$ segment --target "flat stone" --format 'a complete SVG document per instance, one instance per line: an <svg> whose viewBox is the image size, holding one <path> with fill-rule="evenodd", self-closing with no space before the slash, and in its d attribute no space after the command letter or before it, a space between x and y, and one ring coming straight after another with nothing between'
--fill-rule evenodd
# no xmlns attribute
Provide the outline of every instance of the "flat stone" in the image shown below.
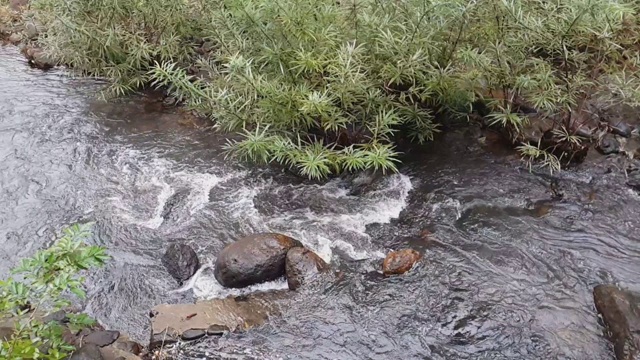
<svg viewBox="0 0 640 360"><path fill-rule="evenodd" d="M83 342L96 345L102 347L110 345L118 339L120 335L119 331L98 331L90 334L86 336L83 340Z"/></svg>
<svg viewBox="0 0 640 360"><path fill-rule="evenodd" d="M221 335L225 333L225 332L230 330L225 326L221 325L213 324L208 327L206 332L208 336Z"/></svg>
<svg viewBox="0 0 640 360"><path fill-rule="evenodd" d="M595 287L593 292L596 308L601 315L608 330L608 337L613 344L615 355L617 360L640 360L640 293L622 290L613 285L599 285Z"/></svg>
<svg viewBox="0 0 640 360"><path fill-rule="evenodd" d="M94 344L86 344L81 347L72 354L69 360L104 360L104 357L103 357L99 347Z"/></svg>
<svg viewBox="0 0 640 360"><path fill-rule="evenodd" d="M242 297L229 297L222 299L214 299L193 304L164 304L154 307L151 311L151 335L149 349L152 350L164 343L176 342L184 336L190 337L197 333L186 333L190 330L196 330L203 334L208 332L212 334L217 334L227 331L244 330L264 324L269 317L278 314L277 301L282 299L288 295L289 291L270 291L272 292L257 293Z"/></svg>
<svg viewBox="0 0 640 360"><path fill-rule="evenodd" d="M181 338L184 340L189 341L198 339L204 337L206 334L205 330L199 329L190 329L185 331L181 334Z"/></svg>

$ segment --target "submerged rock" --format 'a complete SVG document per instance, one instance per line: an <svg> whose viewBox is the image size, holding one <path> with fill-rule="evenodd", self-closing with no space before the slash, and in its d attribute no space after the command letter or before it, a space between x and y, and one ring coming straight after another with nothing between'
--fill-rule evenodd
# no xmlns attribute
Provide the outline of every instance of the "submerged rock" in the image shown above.
<svg viewBox="0 0 640 360"><path fill-rule="evenodd" d="M315 253L308 249L301 247L296 247L288 250L286 257L286 275L288 286L290 290L295 290L301 286L311 281L319 274L328 270L329 267L327 263Z"/></svg>
<svg viewBox="0 0 640 360"><path fill-rule="evenodd" d="M288 293L284 292L265 292L239 297L229 297L222 299L214 299L193 304L165 304L154 307L151 312L151 335L149 349L152 350L162 345L176 342L181 339L188 340L196 339L205 335L218 335L228 331L244 330L264 324L269 316L279 314L275 305L277 300L282 298Z"/></svg>
<svg viewBox="0 0 640 360"><path fill-rule="evenodd" d="M285 235L273 233L264 233L247 236L228 245L221 251L216 260L214 274L216 279L222 286L232 288L241 288L255 284L274 280L285 275L285 261L287 252L292 248L303 246L299 241Z"/></svg>
<svg viewBox="0 0 640 360"><path fill-rule="evenodd" d="M630 291L622 290L613 285L599 285L595 287L593 292L596 308L601 315L608 330L609 339L613 343L615 355L617 360L640 360L640 293L635 293Z"/></svg>
<svg viewBox="0 0 640 360"><path fill-rule="evenodd" d="M184 244L180 244L174 243L169 246L162 258L161 261L171 276L181 285L196 273L200 266L200 262L196 253L191 246Z"/></svg>
<svg viewBox="0 0 640 360"><path fill-rule="evenodd" d="M421 257L420 253L412 249L402 249L404 250L395 251L388 254L383 263L383 274L387 276L391 275L395 275L402 274L410 270L414 265Z"/></svg>

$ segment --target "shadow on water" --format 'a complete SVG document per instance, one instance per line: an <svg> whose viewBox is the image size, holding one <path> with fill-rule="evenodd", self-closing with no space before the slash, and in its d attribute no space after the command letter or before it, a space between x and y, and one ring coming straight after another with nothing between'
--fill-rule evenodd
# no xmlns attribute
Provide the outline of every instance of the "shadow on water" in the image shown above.
<svg viewBox="0 0 640 360"><path fill-rule="evenodd" d="M592 305L591 287L601 282L616 282L635 289L640 276L639 197L623 186L620 175L592 165L555 175L530 173L508 152L496 151L468 134L454 132L410 157L400 173L382 179L356 197L338 179L319 186L273 170L251 169L224 159L220 149L224 139L209 130L177 125L182 117L139 97L108 104L92 100L100 85L92 81L75 79L57 71L43 73L28 68L12 48L0 48L0 203L0 273L5 274L17 260L48 244L62 225L85 219L97 221L95 242L108 247L113 259L105 269L90 277L86 309L108 327L125 330L144 342L147 336L146 314L151 305L287 287L282 280L241 291L221 289L206 268L184 291L175 292L177 285L160 265L160 256L168 243L182 240L195 246L205 264L211 264L221 247L244 234L268 230L294 235L344 272L337 282L292 294L281 315L262 328L193 345L188 350L193 358L282 359L602 359L611 357ZM390 250L409 246L424 252L424 261L404 277L382 278L378 272L383 255ZM562 186L563 199L554 198L548 187L551 179Z"/></svg>

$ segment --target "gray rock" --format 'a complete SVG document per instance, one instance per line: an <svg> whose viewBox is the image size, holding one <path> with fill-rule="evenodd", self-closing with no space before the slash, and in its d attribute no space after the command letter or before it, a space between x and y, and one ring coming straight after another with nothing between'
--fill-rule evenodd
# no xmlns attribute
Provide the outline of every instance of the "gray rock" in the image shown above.
<svg viewBox="0 0 640 360"><path fill-rule="evenodd" d="M103 360L103 357L100 351L99 347L93 344L86 344L80 348L72 354L69 360Z"/></svg>
<svg viewBox="0 0 640 360"><path fill-rule="evenodd" d="M181 338L184 340L189 341L198 339L203 337L207 334L204 330L200 329L190 329L185 331L181 334Z"/></svg>
<svg viewBox="0 0 640 360"><path fill-rule="evenodd" d="M120 331L98 331L90 334L85 337L83 341L88 344L93 344L102 347L110 345L118 339L120 335Z"/></svg>
<svg viewBox="0 0 640 360"><path fill-rule="evenodd" d="M67 319L65 310L60 310L49 314L42 319L43 323L47 323L53 321L61 323L65 321Z"/></svg>
<svg viewBox="0 0 640 360"><path fill-rule="evenodd" d="M264 233L247 236L225 247L218 256L215 265L214 276L222 286L232 288L240 288L277 279L285 274L285 262L287 253L291 248L303 246L299 241L282 234L270 233Z"/></svg>
<svg viewBox="0 0 640 360"><path fill-rule="evenodd" d="M613 285L599 285L595 287L593 292L596 308L601 315L608 330L608 336L614 347L615 356L617 360L640 360L640 294L620 289Z"/></svg>
<svg viewBox="0 0 640 360"><path fill-rule="evenodd" d="M26 33L27 38L32 39L32 40L38 37L39 33L37 26L32 22L27 22L25 25L24 29L25 35Z"/></svg>
<svg viewBox="0 0 640 360"><path fill-rule="evenodd" d="M319 274L326 271L329 267L325 261L312 251L308 249L300 247L296 247L289 250L286 257L286 274L288 286L290 290L295 290L306 283L310 282Z"/></svg>
<svg viewBox="0 0 640 360"><path fill-rule="evenodd" d="M605 155L617 153L620 151L621 147L620 143L614 135L610 134L606 134L600 140L597 146L598 151Z"/></svg>
<svg viewBox="0 0 640 360"><path fill-rule="evenodd" d="M161 260L162 264L164 265L171 276L178 281L181 286L183 282L187 280L196 273L200 266L200 262L196 253L189 245L183 244L171 244L166 251Z"/></svg>

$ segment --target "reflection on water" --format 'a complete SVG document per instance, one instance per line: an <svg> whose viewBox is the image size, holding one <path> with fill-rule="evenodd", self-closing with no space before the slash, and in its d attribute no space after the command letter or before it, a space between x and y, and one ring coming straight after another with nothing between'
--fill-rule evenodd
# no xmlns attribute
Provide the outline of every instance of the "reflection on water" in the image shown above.
<svg viewBox="0 0 640 360"><path fill-rule="evenodd" d="M599 282L616 282L635 289L640 273L639 196L624 187L617 172L606 173L597 167L579 169L552 177L561 185L565 197L555 200L548 188L551 176L524 171L512 157L482 150L482 145L455 133L408 160L401 174L385 177L364 193L355 197L339 179L320 186L277 171L248 168L224 159L220 152L221 138L209 130L179 126L179 116L138 97L106 105L92 98L100 84L72 78L58 71L44 73L27 68L13 47L0 48L0 197L0 273L4 274L17 260L48 244L61 225L85 219L97 221L95 242L108 247L114 261L89 279L89 297L85 307L107 326L124 330L146 341L146 312L153 304L222 296L232 293L219 287L207 268L181 291L159 263L166 244L179 240L195 245L205 264L212 264L218 251L240 235L263 230L284 232L300 239L344 273L337 282L291 295L283 314L262 328L190 346L192 357L220 357L254 359L602 359L612 357L592 306L591 288ZM381 258L390 250L409 246L424 252L423 263L405 276L390 278L379 277ZM285 287L280 280L243 292Z"/></svg>

